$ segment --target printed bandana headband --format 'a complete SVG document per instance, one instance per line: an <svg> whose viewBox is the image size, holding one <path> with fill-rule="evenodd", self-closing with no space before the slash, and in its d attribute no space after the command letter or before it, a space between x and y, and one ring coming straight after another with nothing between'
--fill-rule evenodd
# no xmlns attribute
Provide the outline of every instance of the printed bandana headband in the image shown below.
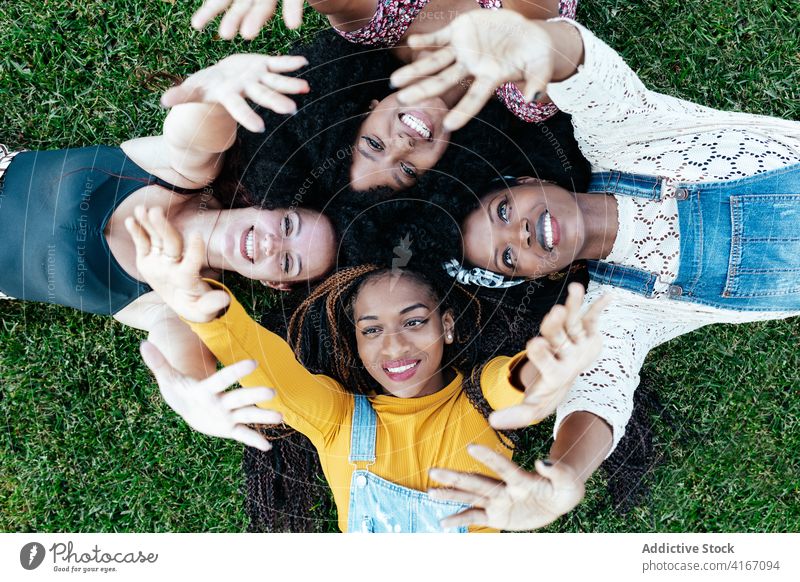
<svg viewBox="0 0 800 582"><path fill-rule="evenodd" d="M513 279L507 278L500 274L484 269L476 267L471 269L464 268L458 260L451 259L443 263L443 267L448 274L462 284L473 285L490 288L507 288L519 285L524 283L528 280L524 278Z"/></svg>
<svg viewBox="0 0 800 582"><path fill-rule="evenodd" d="M473 285L490 288L507 288L519 285L524 283L528 280L524 278L513 279L507 278L500 274L484 269L478 267L470 269L465 269L457 259L451 259L443 263L443 267L448 274L462 284ZM504 175L494 179L489 183L493 185L498 182L508 183L509 182L514 183L518 180L515 176Z"/></svg>

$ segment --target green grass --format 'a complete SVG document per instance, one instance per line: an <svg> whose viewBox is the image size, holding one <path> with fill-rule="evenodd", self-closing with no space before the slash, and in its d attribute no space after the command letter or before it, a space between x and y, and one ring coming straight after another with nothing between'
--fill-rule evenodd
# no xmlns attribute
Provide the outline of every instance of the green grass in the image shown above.
<svg viewBox="0 0 800 582"><path fill-rule="evenodd" d="M0 531L242 531L247 527L242 503L241 446L191 432L164 404L135 350L141 335L110 320L52 306L0 302L0 444ZM652 352L646 367L658 376L661 395L678 422L675 427L659 426L658 446L665 459L653 477L652 496L624 518L611 508L599 477L592 480L585 504L548 531L800 531L800 396L800 321L793 320L743 326L717 326L687 335ZM216 41L211 30L198 34L188 27L190 12L200 2L122 0L44 1L4 0L0 8L0 141L11 147L52 148L121 141L158 132L163 115L157 95L171 84L171 74L184 75L236 50L282 51L298 35L278 25L254 43ZM578 16L624 55L652 88L717 107L800 119L800 44L796 32L798 1L584 0ZM528 456L546 451L550 425L538 428L539 443ZM324 24L318 15L308 11L303 34Z"/></svg>

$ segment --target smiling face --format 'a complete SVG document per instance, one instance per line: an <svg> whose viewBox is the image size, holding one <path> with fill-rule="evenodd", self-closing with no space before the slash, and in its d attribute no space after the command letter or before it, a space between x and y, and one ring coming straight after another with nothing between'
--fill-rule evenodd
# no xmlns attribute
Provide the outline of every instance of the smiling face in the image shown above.
<svg viewBox="0 0 800 582"><path fill-rule="evenodd" d="M320 213L303 208L270 210L254 208L243 208L222 212L209 245L211 250L222 257L222 269L236 272L246 277L259 280L279 289L287 289L292 283L317 279L333 268L336 249L336 237L330 220Z"/></svg>
<svg viewBox="0 0 800 582"><path fill-rule="evenodd" d="M468 216L464 223L464 249L466 260L477 266L508 276L537 278L561 270L577 259L584 258L581 254L585 244L585 227L584 218L573 194L558 186L529 178L519 179L517 186L491 193L482 198L481 205Z"/></svg>
<svg viewBox="0 0 800 582"><path fill-rule="evenodd" d="M359 129L354 146L351 174L351 186L358 191L365 191L375 187L387 186L395 190L402 190L413 186L422 174L433 167L441 158L449 144L450 133L443 129L442 122L449 109L440 97L427 99L412 107L400 107L394 92L377 104L367 116Z"/></svg>
<svg viewBox="0 0 800 582"><path fill-rule="evenodd" d="M353 306L356 338L359 357L369 374L388 393L396 397L409 398L419 397L435 393L444 387L444 377L441 368L445 344L451 343L454 323L451 311L440 314L439 301L427 285L408 275L396 275L388 273L366 281L359 291Z"/></svg>

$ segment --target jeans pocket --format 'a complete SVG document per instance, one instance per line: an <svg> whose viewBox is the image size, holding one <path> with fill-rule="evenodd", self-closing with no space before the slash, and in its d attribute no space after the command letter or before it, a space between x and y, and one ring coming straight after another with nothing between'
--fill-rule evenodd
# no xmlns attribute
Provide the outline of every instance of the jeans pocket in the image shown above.
<svg viewBox="0 0 800 582"><path fill-rule="evenodd" d="M733 298L762 298L800 295L800 194L751 194L753 195L732 196L730 200L732 232L731 237L731 251L723 296Z"/></svg>

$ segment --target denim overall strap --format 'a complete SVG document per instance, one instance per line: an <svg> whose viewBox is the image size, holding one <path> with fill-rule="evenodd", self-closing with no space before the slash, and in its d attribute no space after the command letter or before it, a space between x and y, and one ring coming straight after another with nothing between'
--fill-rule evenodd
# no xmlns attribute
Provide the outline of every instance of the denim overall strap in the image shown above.
<svg viewBox="0 0 800 582"><path fill-rule="evenodd" d="M587 193L603 193L621 196L644 198L652 200L660 200L664 197L665 183L661 178L613 171L595 173L591 176ZM588 262L588 269L591 279L597 283L616 286L647 297L653 297L655 284L659 274L631 267L594 260Z"/></svg>
<svg viewBox="0 0 800 582"><path fill-rule="evenodd" d="M349 462L354 463L361 461L365 461L369 463L374 463L376 458L375 453L376 431L377 417L367 397L363 395L354 395L354 411L352 423Z"/></svg>
<svg viewBox="0 0 800 582"><path fill-rule="evenodd" d="M442 519L467 508L467 505L456 502L435 500L430 498L427 493L402 486L382 478L367 470L358 468L353 471L350 484L350 496L348 510L348 532L372 533L467 532L467 527L444 529L439 524ZM376 426L377 416L367 396L355 395L349 459L354 465L357 461L376 462Z"/></svg>
<svg viewBox="0 0 800 582"><path fill-rule="evenodd" d="M665 182L661 178L650 176L627 173L615 171L592 173L587 191L587 193L605 193L617 195L660 200L664 197Z"/></svg>

